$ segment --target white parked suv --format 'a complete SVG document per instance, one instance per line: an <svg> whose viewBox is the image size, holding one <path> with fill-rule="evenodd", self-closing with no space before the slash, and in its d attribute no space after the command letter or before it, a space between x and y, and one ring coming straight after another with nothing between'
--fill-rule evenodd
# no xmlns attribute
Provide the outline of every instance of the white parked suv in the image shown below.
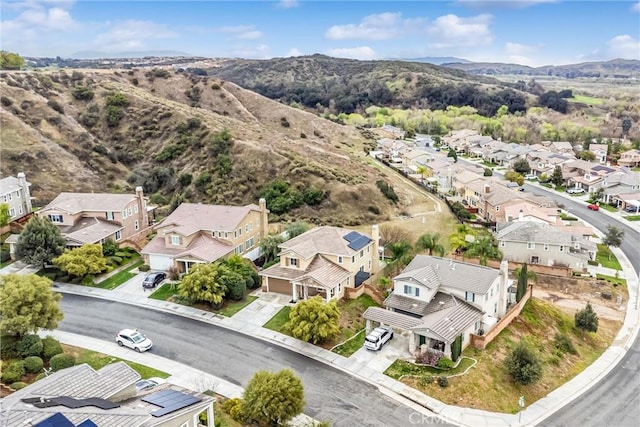
<svg viewBox="0 0 640 427"><path fill-rule="evenodd" d="M364 345L366 349L376 351L381 349L384 344L393 338L393 329L388 326L383 326L376 328L366 336L365 340Z"/></svg>
<svg viewBox="0 0 640 427"><path fill-rule="evenodd" d="M123 329L116 335L115 340L119 346L125 346L133 349L137 352L143 352L151 349L153 345L152 341L143 334L136 329Z"/></svg>
<svg viewBox="0 0 640 427"><path fill-rule="evenodd" d="M527 180L533 180L537 179L537 176L533 174L528 174L523 177Z"/></svg>
<svg viewBox="0 0 640 427"><path fill-rule="evenodd" d="M582 188L570 188L565 191L569 194L581 194L585 192L586 191Z"/></svg>

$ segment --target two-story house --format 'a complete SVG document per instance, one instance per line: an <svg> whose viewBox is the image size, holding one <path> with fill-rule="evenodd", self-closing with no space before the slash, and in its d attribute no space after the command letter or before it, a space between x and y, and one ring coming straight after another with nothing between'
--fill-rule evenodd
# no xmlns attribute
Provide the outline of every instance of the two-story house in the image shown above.
<svg viewBox="0 0 640 427"><path fill-rule="evenodd" d="M47 218L54 224L58 226L63 236L67 241L67 245L71 247L89 244L103 243L108 239L120 244L127 241L137 248L139 243L151 230L149 212L153 208L147 205L148 199L144 196L142 187L136 187L135 194L90 193L61 193L52 201L35 213L38 217Z"/></svg>
<svg viewBox="0 0 640 427"><path fill-rule="evenodd" d="M540 177L542 174L546 174L547 176L551 176L556 166L576 159L572 152L569 154L562 154L551 152L544 150L537 150L529 152L525 156L525 158L528 162L531 169L530 174Z"/></svg>
<svg viewBox="0 0 640 427"><path fill-rule="evenodd" d="M369 307L363 315L370 329L372 321L410 332L409 349L412 353L424 344L430 349L442 352L451 359L451 345L457 339L462 340L462 349L470 343L470 334L486 333L507 311L510 281L506 262L501 263L500 270L477 265L424 255L417 255L399 275L393 278L393 290L384 302L384 308L376 307Z"/></svg>
<svg viewBox="0 0 640 427"><path fill-rule="evenodd" d="M370 276L378 271L378 246L379 236L378 225L373 225L371 236L343 228L323 226L308 231L279 245L279 263L259 272L262 279L262 291L291 295L294 301L319 295L327 300L343 298L346 288L359 288Z"/></svg>
<svg viewBox="0 0 640 427"><path fill-rule="evenodd" d="M10 222L16 221L32 213L32 208L30 192L29 188L31 184L26 181L25 173L19 172L16 177L11 176L0 179L0 204L4 204L8 205L8 211L10 218Z"/></svg>
<svg viewBox="0 0 640 427"><path fill-rule="evenodd" d="M259 205L252 204L244 206L212 205L189 203L183 203L166 218L154 226L157 234L140 252L150 269L159 270L175 269L183 273L188 273L190 266L199 263L209 263L236 254L254 260L258 258L260 243L268 233L268 212L265 199L260 199Z"/></svg>
<svg viewBox="0 0 640 427"><path fill-rule="evenodd" d="M606 144L601 144L591 143L589 146L589 151L590 151L595 155L596 159L595 161L601 164L605 164L607 160L608 145Z"/></svg>
<svg viewBox="0 0 640 427"><path fill-rule="evenodd" d="M522 263L537 264L549 266L567 266L581 272L587 265L589 260L594 260L597 249L597 245L581 232L574 232L571 227L559 227L533 221L516 221L497 225L497 235L498 245L507 260Z"/></svg>
<svg viewBox="0 0 640 427"><path fill-rule="evenodd" d="M640 149L630 149L620 154L620 158L619 158L617 163L621 166L632 167L636 167L640 166Z"/></svg>
<svg viewBox="0 0 640 427"><path fill-rule="evenodd" d="M631 201L640 201L640 172L621 171L612 173L604 177L602 181L601 186L604 190L602 201L609 204L615 204L621 208L625 208L629 205ZM630 204L635 205L635 203Z"/></svg>

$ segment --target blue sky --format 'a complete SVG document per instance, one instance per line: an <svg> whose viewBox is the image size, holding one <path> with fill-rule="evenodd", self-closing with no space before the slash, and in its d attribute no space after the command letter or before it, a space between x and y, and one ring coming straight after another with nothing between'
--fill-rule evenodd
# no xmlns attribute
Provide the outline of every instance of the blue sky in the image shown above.
<svg viewBox="0 0 640 427"><path fill-rule="evenodd" d="M518 63L532 66L553 65L619 58L640 59L640 1L515 0L341 1L317 0L247 1L144 1L2 0L0 48L28 56L67 56L84 51L116 52L169 50L210 57L268 58L319 53L335 56L363 59L405 58L429 56L451 56L477 61Z"/></svg>

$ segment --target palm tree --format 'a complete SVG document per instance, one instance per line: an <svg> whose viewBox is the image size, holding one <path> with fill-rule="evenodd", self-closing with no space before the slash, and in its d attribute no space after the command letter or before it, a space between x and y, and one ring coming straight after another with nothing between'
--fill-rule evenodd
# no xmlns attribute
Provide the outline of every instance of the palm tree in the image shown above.
<svg viewBox="0 0 640 427"><path fill-rule="evenodd" d="M412 249L412 245L403 240L402 241L394 242L386 246L386 248L391 254L390 258L392 262L396 261L402 258L411 253Z"/></svg>
<svg viewBox="0 0 640 427"><path fill-rule="evenodd" d="M488 259L501 260L503 255L498 249L494 242L494 240L492 236L488 234L484 234L477 237L477 239L469 245L465 253L465 255L473 257L478 257L481 265L486 266Z"/></svg>
<svg viewBox="0 0 640 427"><path fill-rule="evenodd" d="M270 234L263 239L260 245L261 252L265 258L265 264L270 261L275 259L278 253L279 249L279 245L285 241L284 237L278 234Z"/></svg>
<svg viewBox="0 0 640 427"><path fill-rule="evenodd" d="M470 243L469 236L476 237L476 230L465 224L461 224L457 226L456 233L451 234L449 237L449 242L452 250L458 253L464 252Z"/></svg>
<svg viewBox="0 0 640 427"><path fill-rule="evenodd" d="M441 257L444 255L445 251L444 247L438 242L439 238L440 238L439 234L422 234L418 239L416 243L416 249L419 251L428 251L428 254L431 255L435 252Z"/></svg>

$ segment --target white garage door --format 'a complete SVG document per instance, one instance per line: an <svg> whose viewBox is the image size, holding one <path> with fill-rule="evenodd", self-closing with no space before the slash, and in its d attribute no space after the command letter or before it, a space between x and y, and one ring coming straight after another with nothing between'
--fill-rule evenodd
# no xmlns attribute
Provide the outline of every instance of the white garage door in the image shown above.
<svg viewBox="0 0 640 427"><path fill-rule="evenodd" d="M173 266L173 262L172 258L166 256L158 255L149 255L150 270L167 270Z"/></svg>

